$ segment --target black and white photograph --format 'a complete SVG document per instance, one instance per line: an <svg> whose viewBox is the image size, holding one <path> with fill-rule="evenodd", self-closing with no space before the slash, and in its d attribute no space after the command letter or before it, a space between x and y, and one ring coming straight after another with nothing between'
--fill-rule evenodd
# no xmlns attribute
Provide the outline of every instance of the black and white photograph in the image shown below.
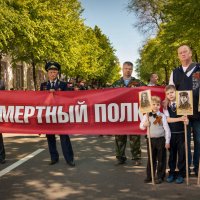
<svg viewBox="0 0 200 200"><path fill-rule="evenodd" d="M142 113L146 113L151 112L151 91L149 90L144 90L146 91L139 92L139 102L140 112Z"/></svg>
<svg viewBox="0 0 200 200"><path fill-rule="evenodd" d="M193 113L193 104L192 91L177 91L176 95L177 103L178 107L177 105L177 114L180 115L192 115Z"/></svg>

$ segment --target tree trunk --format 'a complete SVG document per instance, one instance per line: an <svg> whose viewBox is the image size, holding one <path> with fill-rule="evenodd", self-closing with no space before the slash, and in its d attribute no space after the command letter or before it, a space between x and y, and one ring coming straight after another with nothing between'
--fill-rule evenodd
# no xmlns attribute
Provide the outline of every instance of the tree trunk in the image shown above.
<svg viewBox="0 0 200 200"><path fill-rule="evenodd" d="M169 79L167 67L165 64L164 68L165 72L165 81L167 85L169 81ZM167 62L168 64L168 61Z"/></svg>
<svg viewBox="0 0 200 200"><path fill-rule="evenodd" d="M198 64L198 56L196 52L195 53L195 60Z"/></svg>
<svg viewBox="0 0 200 200"><path fill-rule="evenodd" d="M2 76L1 78L2 71L2 67L1 62L2 58L2 54L0 54L0 80L3 80Z"/></svg>
<svg viewBox="0 0 200 200"><path fill-rule="evenodd" d="M36 65L33 60L32 64L33 72L33 76L34 88L35 92L37 90L37 86L36 77Z"/></svg>

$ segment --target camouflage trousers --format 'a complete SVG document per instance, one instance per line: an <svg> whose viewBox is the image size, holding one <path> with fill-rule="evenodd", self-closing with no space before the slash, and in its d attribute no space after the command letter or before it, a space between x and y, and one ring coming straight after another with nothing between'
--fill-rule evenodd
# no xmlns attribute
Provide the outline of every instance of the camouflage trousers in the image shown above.
<svg viewBox="0 0 200 200"><path fill-rule="evenodd" d="M126 160L125 149L126 151L127 137L129 136L125 135L116 135L115 138L115 142L116 158L119 159ZM130 144L130 148L133 160L137 160L141 159L141 136L139 135L129 135Z"/></svg>

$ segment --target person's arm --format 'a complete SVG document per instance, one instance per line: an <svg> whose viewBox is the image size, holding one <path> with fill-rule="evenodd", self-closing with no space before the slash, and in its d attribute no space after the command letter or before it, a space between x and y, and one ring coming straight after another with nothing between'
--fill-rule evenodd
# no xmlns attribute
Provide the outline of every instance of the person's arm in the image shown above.
<svg viewBox="0 0 200 200"><path fill-rule="evenodd" d="M163 109L163 113L166 117L166 118L170 116L169 113L167 109Z"/></svg>
<svg viewBox="0 0 200 200"><path fill-rule="evenodd" d="M169 81L169 85L175 85L173 79L173 72L172 70Z"/></svg>
<svg viewBox="0 0 200 200"><path fill-rule="evenodd" d="M177 118L174 118L170 117L168 110L164 109L163 108L163 112L166 117L168 123L182 122L180 121L185 122L187 121L187 117L186 116L182 116Z"/></svg>
<svg viewBox="0 0 200 200"><path fill-rule="evenodd" d="M175 118L167 117L167 122L170 123L181 122L185 122L186 121L185 116L180 116L182 117Z"/></svg>
<svg viewBox="0 0 200 200"><path fill-rule="evenodd" d="M163 115L162 117L163 127L165 131L165 143L166 143L165 147L167 148L171 147L170 146L171 132L169 126L167 122L167 120L164 114Z"/></svg>
<svg viewBox="0 0 200 200"><path fill-rule="evenodd" d="M146 113L142 118L141 122L140 123L140 128L141 130L145 130L147 127L148 125L149 127L149 122L148 121Z"/></svg>

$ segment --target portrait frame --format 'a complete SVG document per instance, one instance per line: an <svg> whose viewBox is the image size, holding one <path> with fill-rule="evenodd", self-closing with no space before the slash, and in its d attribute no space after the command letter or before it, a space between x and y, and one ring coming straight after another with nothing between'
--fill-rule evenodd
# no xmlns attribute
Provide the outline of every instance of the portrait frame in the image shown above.
<svg viewBox="0 0 200 200"><path fill-rule="evenodd" d="M139 107L140 113L148 113L152 111L151 106L151 90L146 90L139 92Z"/></svg>
<svg viewBox="0 0 200 200"><path fill-rule="evenodd" d="M200 112L200 95L199 97L198 108L198 112ZM199 96L200 94L200 87L199 89Z"/></svg>
<svg viewBox="0 0 200 200"><path fill-rule="evenodd" d="M187 90L189 91L176 91L176 99L177 111L177 115L193 115L193 95L192 90Z"/></svg>

